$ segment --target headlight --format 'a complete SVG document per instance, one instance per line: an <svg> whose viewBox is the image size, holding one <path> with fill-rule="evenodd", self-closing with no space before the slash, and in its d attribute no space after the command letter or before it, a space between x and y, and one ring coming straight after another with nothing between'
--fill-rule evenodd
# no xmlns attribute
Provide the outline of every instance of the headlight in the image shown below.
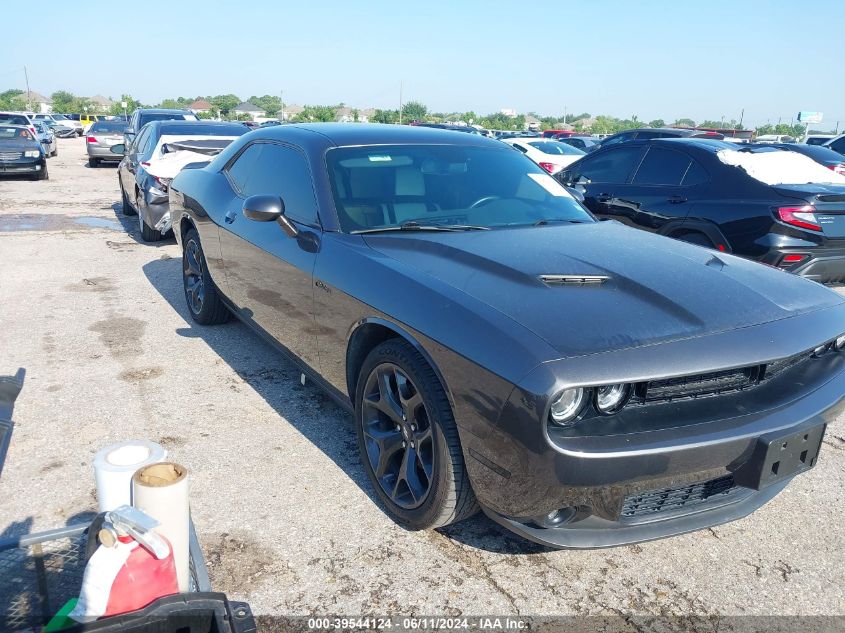
<svg viewBox="0 0 845 633"><path fill-rule="evenodd" d="M583 388L572 388L561 391L552 402L549 415L552 422L559 425L566 426L573 424L576 418L583 408L585 397L585 393Z"/></svg>
<svg viewBox="0 0 845 633"><path fill-rule="evenodd" d="M23 153L25 157L38 158L41 154L41 152L37 150L27 150Z"/></svg>
<svg viewBox="0 0 845 633"><path fill-rule="evenodd" d="M630 396L631 388L630 384L615 384L596 388L595 405L598 412L604 414L611 414L616 412L625 406Z"/></svg>
<svg viewBox="0 0 845 633"><path fill-rule="evenodd" d="M842 351L845 347L845 334L843 334L838 337L835 341L834 345L837 351Z"/></svg>

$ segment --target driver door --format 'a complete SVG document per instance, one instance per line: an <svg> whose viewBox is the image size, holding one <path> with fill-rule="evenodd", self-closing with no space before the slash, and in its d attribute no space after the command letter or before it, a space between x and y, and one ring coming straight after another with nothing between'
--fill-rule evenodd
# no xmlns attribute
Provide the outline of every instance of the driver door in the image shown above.
<svg viewBox="0 0 845 633"><path fill-rule="evenodd" d="M228 296L235 304L241 318L253 322L313 368L318 369L316 326L313 308L313 271L320 247L321 235L311 174L304 155L293 147L279 143L257 141L247 145L225 170L233 194L219 228L221 252L227 280ZM286 214L300 232L296 237L288 237L277 223L252 221L243 214L243 202L251 195L273 195L282 197Z"/></svg>

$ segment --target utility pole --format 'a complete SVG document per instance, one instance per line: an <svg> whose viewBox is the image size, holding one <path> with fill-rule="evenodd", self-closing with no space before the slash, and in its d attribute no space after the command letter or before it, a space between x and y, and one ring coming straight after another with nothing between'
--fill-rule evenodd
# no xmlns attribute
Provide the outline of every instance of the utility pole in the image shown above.
<svg viewBox="0 0 845 633"><path fill-rule="evenodd" d="M403 83L404 82L400 81L399 100L399 123L401 126L402 122L403 92Z"/></svg>
<svg viewBox="0 0 845 633"><path fill-rule="evenodd" d="M739 122L739 126L741 130L743 126L744 112L744 107L741 112L741 116Z"/></svg>
<svg viewBox="0 0 845 633"><path fill-rule="evenodd" d="M25 79L26 83L27 95L27 107L28 111L32 111L31 100L31 95L30 88L28 80L28 74L26 66L24 66Z"/></svg>
<svg viewBox="0 0 845 633"><path fill-rule="evenodd" d="M567 121L567 107L565 104L564 109L564 113L563 122L564 126L566 125Z"/></svg>

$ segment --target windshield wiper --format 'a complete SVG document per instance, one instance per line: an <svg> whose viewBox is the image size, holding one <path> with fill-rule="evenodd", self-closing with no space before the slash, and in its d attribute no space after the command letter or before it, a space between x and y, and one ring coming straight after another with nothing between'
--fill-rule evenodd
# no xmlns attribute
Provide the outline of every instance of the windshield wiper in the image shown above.
<svg viewBox="0 0 845 633"><path fill-rule="evenodd" d="M532 226L540 226L547 225L551 223L570 223L577 224L584 223L584 220L570 219L542 219L535 222Z"/></svg>
<svg viewBox="0 0 845 633"><path fill-rule="evenodd" d="M489 230L489 227L472 225L462 225L458 224L446 225L427 225L421 224L415 221L408 221L396 226L382 227L352 231L351 234L363 234L402 231L446 231L451 232L473 230Z"/></svg>

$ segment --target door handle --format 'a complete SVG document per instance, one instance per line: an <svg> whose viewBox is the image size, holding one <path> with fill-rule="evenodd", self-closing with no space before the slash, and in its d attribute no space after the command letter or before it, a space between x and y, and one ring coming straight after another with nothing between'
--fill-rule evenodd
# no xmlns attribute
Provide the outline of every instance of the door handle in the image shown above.
<svg viewBox="0 0 845 633"><path fill-rule="evenodd" d="M228 224L232 224L235 220L237 216L237 215L235 211L228 211L224 217L224 221Z"/></svg>
<svg viewBox="0 0 845 633"><path fill-rule="evenodd" d="M606 193L602 193L597 195L596 200L601 203L606 203L611 201L612 200L612 196Z"/></svg>
<svg viewBox="0 0 845 633"><path fill-rule="evenodd" d="M668 198L668 202L672 204L677 204L686 202L687 200L686 198L678 195L674 195Z"/></svg>

